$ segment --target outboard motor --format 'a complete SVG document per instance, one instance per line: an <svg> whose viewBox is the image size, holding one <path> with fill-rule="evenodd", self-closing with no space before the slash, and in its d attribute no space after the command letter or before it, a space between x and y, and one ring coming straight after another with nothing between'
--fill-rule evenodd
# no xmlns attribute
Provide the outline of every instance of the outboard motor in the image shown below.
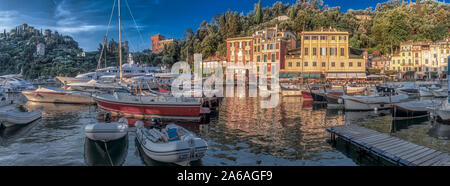
<svg viewBox="0 0 450 186"><path fill-rule="evenodd" d="M152 117L150 123L150 128L162 129L163 128L163 124L161 120L161 118L156 117Z"/></svg>
<svg viewBox="0 0 450 186"><path fill-rule="evenodd" d="M105 123L111 123L112 121L111 113L107 112L109 113L107 113L104 115L104 119Z"/></svg>

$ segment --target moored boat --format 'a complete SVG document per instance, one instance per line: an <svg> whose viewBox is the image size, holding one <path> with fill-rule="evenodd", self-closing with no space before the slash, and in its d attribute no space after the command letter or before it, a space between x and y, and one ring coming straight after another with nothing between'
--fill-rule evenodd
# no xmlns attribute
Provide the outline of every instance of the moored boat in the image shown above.
<svg viewBox="0 0 450 186"><path fill-rule="evenodd" d="M137 118L138 119L149 119L152 117L159 117L168 120L184 120L199 121L203 118L201 98L192 98L180 97L180 98L169 96L149 96L131 95L127 93L115 92L112 94L107 94L95 95L93 96L98 106L102 109L112 113L114 115Z"/></svg>
<svg viewBox="0 0 450 186"><path fill-rule="evenodd" d="M405 102L393 104L393 110L392 115L395 121L396 120L400 120L413 119L425 117L429 116L429 112L431 108L436 107L434 106L439 105L442 103L435 101L408 101L410 102Z"/></svg>
<svg viewBox="0 0 450 186"><path fill-rule="evenodd" d="M105 122L96 123L94 124L90 124L85 127L85 133L88 138L95 141L100 141L107 142L117 140L126 136L128 132L128 122L126 118L122 118L117 122L111 122L111 117L108 112L105 116Z"/></svg>
<svg viewBox="0 0 450 186"><path fill-rule="evenodd" d="M152 127L149 129L145 128L143 122L136 122L136 138L140 146L146 155L154 160L162 162L179 164L180 165L187 165L189 162L201 159L205 154L208 148L207 142L204 140L196 136L191 132L180 126L173 124L169 124L164 127L156 119L156 122L152 121Z"/></svg>
<svg viewBox="0 0 450 186"><path fill-rule="evenodd" d="M0 112L0 126L9 127L16 125L25 125L37 120L42 117L42 114L41 110L37 110L29 112L28 111L28 110L21 105L11 105L7 106L1 107Z"/></svg>
<svg viewBox="0 0 450 186"><path fill-rule="evenodd" d="M30 101L36 102L53 103L62 103L83 104L94 104L95 102L92 97L91 94L83 92L71 91L56 88L48 87L41 87L36 90L32 90L22 91L22 94Z"/></svg>
<svg viewBox="0 0 450 186"><path fill-rule="evenodd" d="M344 106L345 110L356 110L360 111L369 110L374 110L389 109L392 107L391 103L398 103L407 99L408 99L408 96L403 94L399 94L401 95L389 96L380 96L376 95L366 96L346 96L348 95L342 96L342 97L344 101Z"/></svg>
<svg viewBox="0 0 450 186"><path fill-rule="evenodd" d="M313 101L313 98L310 92L306 91L301 91L303 100L306 101Z"/></svg>

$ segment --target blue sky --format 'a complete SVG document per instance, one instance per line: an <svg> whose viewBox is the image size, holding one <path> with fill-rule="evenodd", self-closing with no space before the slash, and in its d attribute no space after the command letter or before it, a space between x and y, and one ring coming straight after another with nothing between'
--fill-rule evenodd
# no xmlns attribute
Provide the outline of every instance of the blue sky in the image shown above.
<svg viewBox="0 0 450 186"><path fill-rule="evenodd" d="M246 14L253 10L253 5L259 0L122 0L123 39L130 41L130 46L133 51L151 48L151 43L150 36L154 34L159 33L171 38L181 38L185 30L190 27L195 31L203 20L210 21L216 14L225 12L229 9L235 11ZM39 29L44 29L48 28L73 37L86 52L98 49L98 44L102 42L107 29L107 25L114 0L0 0L0 30L6 29L8 30L20 24L26 23ZM377 3L387 1L385 0L365 0L360 1L344 0L324 0L324 2L330 6L340 6L343 11L350 9L364 9L370 6L376 7ZM116 10L110 29L109 38L114 38L117 42L118 34L118 26L117 12ZM262 7L271 6L278 0L262 0ZM139 32L128 10L127 2L128 3L139 30ZM293 4L296 0L282 0L283 3Z"/></svg>

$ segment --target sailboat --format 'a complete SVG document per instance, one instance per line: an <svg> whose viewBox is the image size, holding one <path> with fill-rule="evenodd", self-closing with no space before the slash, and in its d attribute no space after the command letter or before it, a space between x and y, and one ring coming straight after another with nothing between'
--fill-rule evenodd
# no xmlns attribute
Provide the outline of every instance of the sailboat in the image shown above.
<svg viewBox="0 0 450 186"><path fill-rule="evenodd" d="M450 123L450 96L448 96L449 94L448 94L450 86L450 81L448 81L448 85L449 85L447 89L447 97L448 101L444 101L441 108L437 110L438 120L444 123ZM448 75L450 75L450 71L448 71ZM450 61L450 56L448 58Z"/></svg>
<svg viewBox="0 0 450 186"><path fill-rule="evenodd" d="M156 95L142 96L144 95L134 95L129 93L115 92L112 94L99 94L93 95L94 99L99 107L103 110L110 112L114 115L116 115L141 119L149 119L153 117L158 117L167 120L179 120L202 121L204 113L210 113L202 108L202 102L200 98L192 98ZM123 84L122 54L121 13L120 4L120 0L118 0L119 33L119 55L120 79L119 84Z"/></svg>

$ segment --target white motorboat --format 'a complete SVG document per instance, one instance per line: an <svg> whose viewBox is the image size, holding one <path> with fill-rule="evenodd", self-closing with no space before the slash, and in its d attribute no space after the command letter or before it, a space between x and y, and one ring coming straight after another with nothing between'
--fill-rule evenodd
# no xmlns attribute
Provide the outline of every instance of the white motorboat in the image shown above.
<svg viewBox="0 0 450 186"><path fill-rule="evenodd" d="M16 125L25 125L37 120L42 117L42 113L41 110L37 110L30 112L27 111L27 109L20 105L11 105L7 106L4 106L0 108L0 126L9 127Z"/></svg>
<svg viewBox="0 0 450 186"><path fill-rule="evenodd" d="M73 91L69 91L67 90L49 87L41 87L36 90L32 90L22 91L22 94L30 101L36 102L53 103L64 103L85 104L95 104L95 102L90 93Z"/></svg>
<svg viewBox="0 0 450 186"><path fill-rule="evenodd" d="M31 90L35 89L32 83L25 80L24 80L22 75L18 74L12 74L10 75L0 76L0 86L4 89L6 93L16 93L20 92L24 90Z"/></svg>
<svg viewBox="0 0 450 186"><path fill-rule="evenodd" d="M169 163L174 163L180 165L188 165L189 162L201 159L205 154L208 148L207 141L195 136L193 133L182 127L174 124L169 124L165 127L157 127L149 129L146 129L141 121L139 121L135 124L136 128L136 138L144 152L147 156L157 161Z"/></svg>
<svg viewBox="0 0 450 186"><path fill-rule="evenodd" d="M69 87L69 90L73 90L86 92L95 93L99 92L118 91L128 91L128 89L126 87L118 85L108 84L101 83L95 80L91 80L87 82L83 82L71 83L65 85Z"/></svg>
<svg viewBox="0 0 450 186"><path fill-rule="evenodd" d="M105 123L102 123L90 124L85 127L85 133L88 138L95 141L100 141L107 142L116 140L120 139L124 137L128 134L128 122L126 118L122 118L117 122L107 122L111 119L109 118L110 119L106 119ZM108 113L107 116L105 117L108 117Z"/></svg>
<svg viewBox="0 0 450 186"><path fill-rule="evenodd" d="M347 110L356 110L360 111L367 110L378 110L387 109L391 108L393 103L398 103L404 100L408 99L408 96L403 94L398 94L400 95L390 96L381 96L377 95L363 96L349 96L345 95L341 97L344 101L344 108Z"/></svg>

